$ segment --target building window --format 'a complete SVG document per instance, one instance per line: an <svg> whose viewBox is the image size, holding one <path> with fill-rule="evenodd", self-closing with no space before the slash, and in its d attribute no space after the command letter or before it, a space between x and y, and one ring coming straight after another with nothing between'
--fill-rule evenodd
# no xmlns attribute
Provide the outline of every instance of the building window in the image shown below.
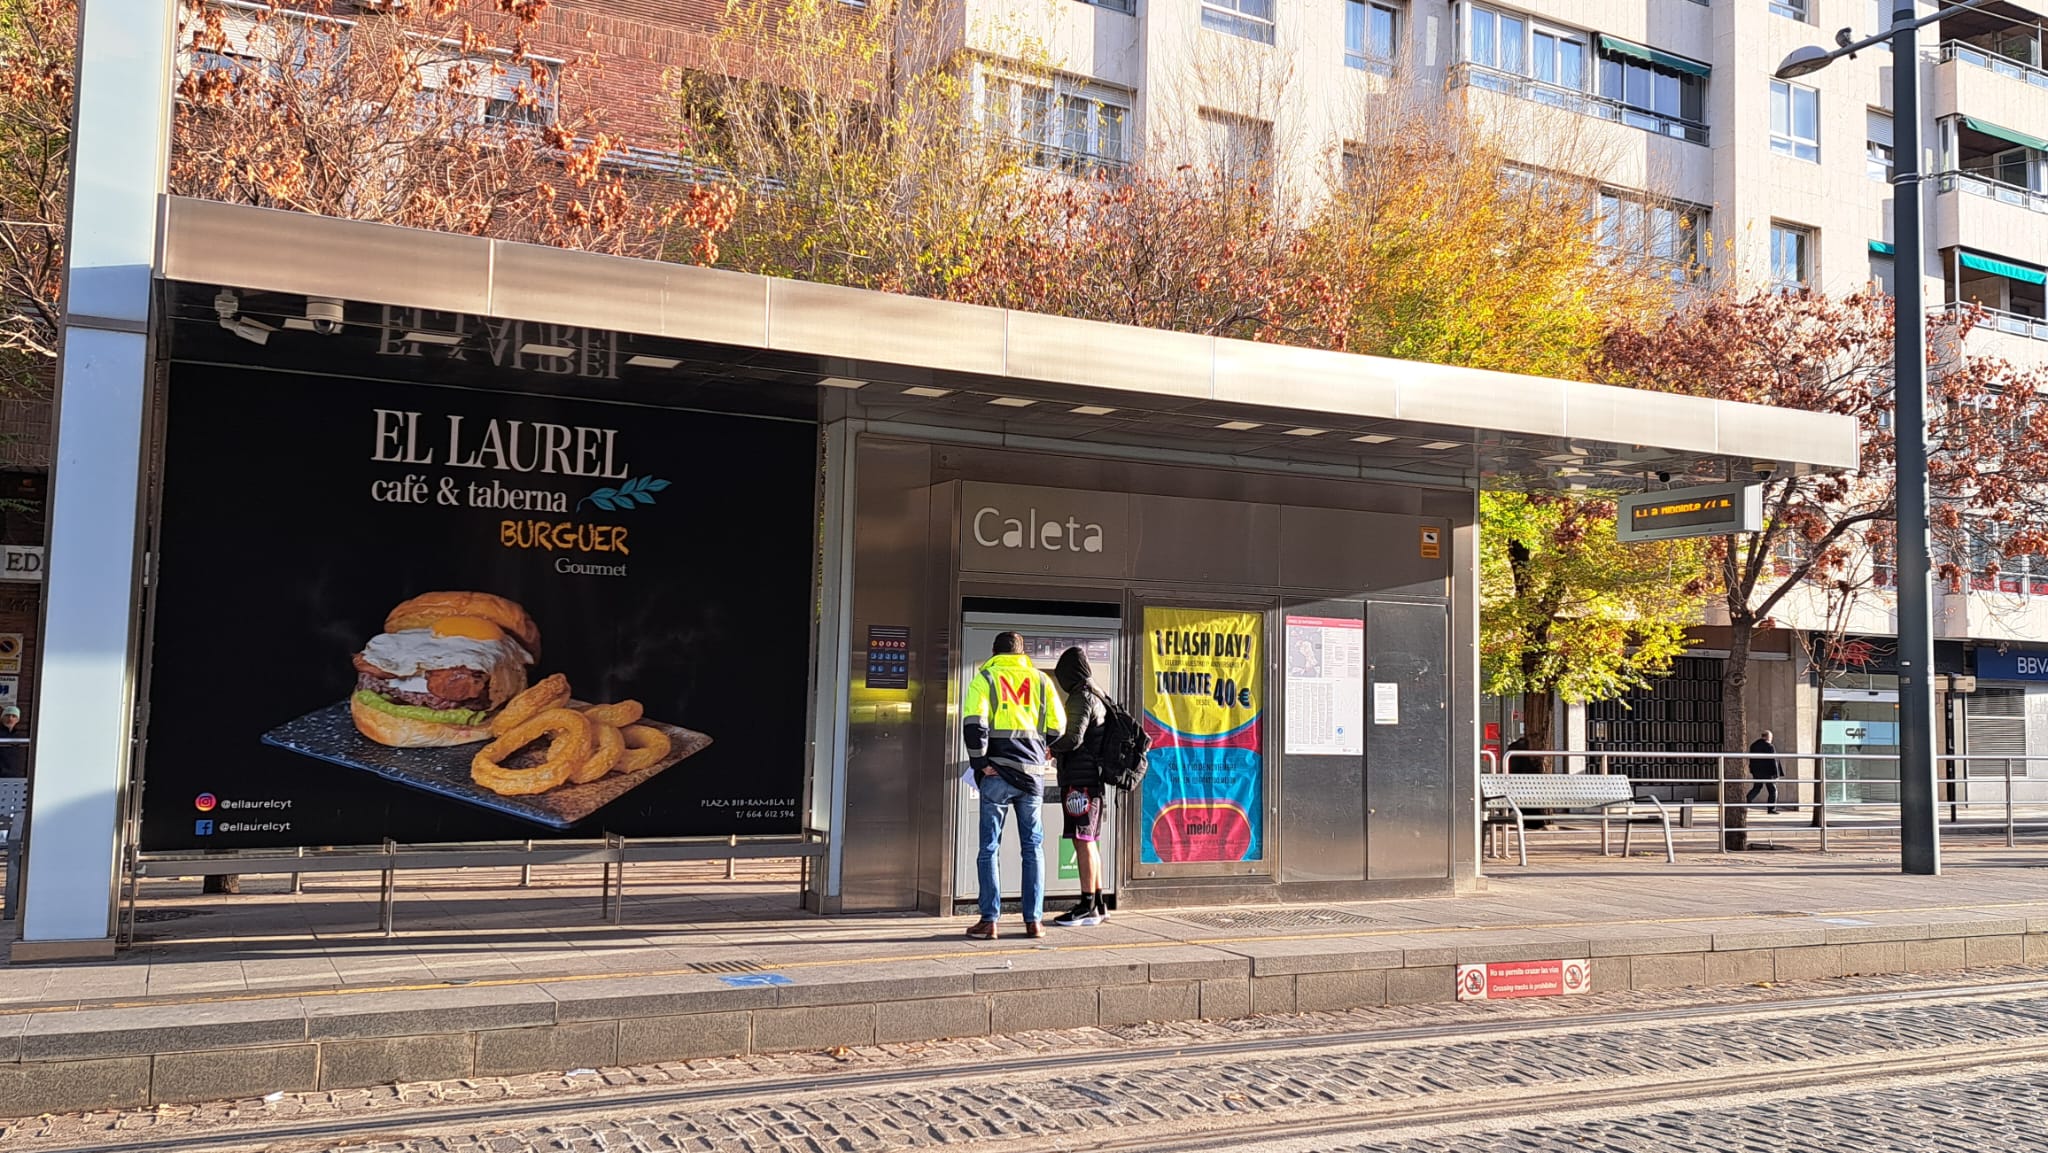
<svg viewBox="0 0 2048 1153"><path fill-rule="evenodd" d="M1126 100L1086 91L1063 93L1059 98L1060 114L1060 165L1070 171L1090 172L1120 169L1127 163L1126 130L1128 107Z"/></svg>
<svg viewBox="0 0 2048 1153"><path fill-rule="evenodd" d="M1691 278L1701 266L1701 239L1705 232L1708 210L1699 206L1654 200L1636 193L1607 189L1601 191L1597 200L1598 242L1615 259L1639 259L1671 280L1682 282Z"/></svg>
<svg viewBox="0 0 2048 1153"><path fill-rule="evenodd" d="M1135 15L1136 0L1083 0L1081 2L1123 13Z"/></svg>
<svg viewBox="0 0 2048 1153"><path fill-rule="evenodd" d="M1706 138L1704 119L1704 67L1604 36L1600 58L1600 94L1619 107L1619 118L1634 127L1704 143Z"/></svg>
<svg viewBox="0 0 2048 1153"><path fill-rule="evenodd" d="M1397 11L1393 5L1365 0L1346 0L1345 62L1348 67L1388 74L1392 71L1397 41Z"/></svg>
<svg viewBox="0 0 2048 1153"><path fill-rule="evenodd" d="M1119 169L1128 163L1127 131L1129 96L1098 85L1078 82L1053 86L982 74L982 127L990 139L1008 141L1021 150L1025 164L1080 173Z"/></svg>
<svg viewBox="0 0 2048 1153"><path fill-rule="evenodd" d="M1770 93L1771 147L1773 151L1798 159L1817 163L1819 156L1818 121L1818 90L1780 80L1772 80Z"/></svg>
<svg viewBox="0 0 2048 1153"><path fill-rule="evenodd" d="M1870 266L1869 283L1870 289L1888 296L1894 294L1895 272L1894 256L1887 252L1879 252L1872 250L1869 259Z"/></svg>
<svg viewBox="0 0 2048 1153"><path fill-rule="evenodd" d="M1867 114L1866 173L1871 180L1889 183L1893 174L1893 121L1891 115L1871 109Z"/></svg>
<svg viewBox="0 0 2048 1153"><path fill-rule="evenodd" d="M1781 288L1790 289L1808 287L1812 281L1812 261L1814 245L1814 231L1805 226L1773 221L1770 231L1770 265L1772 282Z"/></svg>
<svg viewBox="0 0 2048 1153"><path fill-rule="evenodd" d="M1226 179L1247 179L1257 177L1268 162L1271 144L1271 125L1266 122L1229 114L1204 110L1199 113L1209 160Z"/></svg>
<svg viewBox="0 0 2048 1153"><path fill-rule="evenodd" d="M1526 75L1524 63L1528 23L1523 17L1474 5L1469 10L1470 20L1467 57L1472 63L1517 75Z"/></svg>
<svg viewBox="0 0 2048 1153"><path fill-rule="evenodd" d="M1202 27L1266 44L1274 43L1274 0L1202 0Z"/></svg>
<svg viewBox="0 0 2048 1153"><path fill-rule="evenodd" d="M1809 21L1810 0L1767 0L1769 11L1777 15L1804 22Z"/></svg>

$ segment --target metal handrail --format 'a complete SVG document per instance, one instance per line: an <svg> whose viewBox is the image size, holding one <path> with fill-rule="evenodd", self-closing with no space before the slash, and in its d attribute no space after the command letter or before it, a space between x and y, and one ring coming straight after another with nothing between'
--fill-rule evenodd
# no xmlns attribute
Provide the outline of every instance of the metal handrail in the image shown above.
<svg viewBox="0 0 2048 1153"><path fill-rule="evenodd" d="M1939 45L1940 62L1959 60L2039 87L2048 88L2048 71L2030 63L1961 40L1948 40Z"/></svg>
<svg viewBox="0 0 2048 1153"><path fill-rule="evenodd" d="M2035 318L1971 303L1953 302L1945 306L1944 311L1956 313L1981 311L1987 318L1980 326L1993 331L2040 340L2048 340L2048 319Z"/></svg>
<svg viewBox="0 0 2048 1153"><path fill-rule="evenodd" d="M1949 169L1932 175L1938 193L1961 191L2037 212L2048 213L2048 195L2037 191L1977 173L1959 169Z"/></svg>
<svg viewBox="0 0 2048 1153"><path fill-rule="evenodd" d="M1561 86L1466 60L1453 69L1453 85L1466 84L1616 122L1657 134L1704 145L1709 143L1709 129L1707 125L1630 105L1596 93Z"/></svg>
<svg viewBox="0 0 2048 1153"><path fill-rule="evenodd" d="M1730 777L1727 762L1759 756L1745 751L1697 752L1559 750L1514 750L1500 757L1501 771L1513 772L1515 760L1561 758L1565 764L1579 763L1584 771L1608 772L1616 760L1655 761L1714 761L1717 770L1713 777L1630 777L1637 788L1715 788L1713 806L1717 813L1766 807L1765 803L1726 800L1729 783L1768 779L1785 786L1815 785L1813 801L1780 800L1778 807L1815 809L1814 824L1753 826L1776 836L1815 834L1822 852L1830 850L1830 833L1849 829L1859 833L1896 832L1903 826L1896 820L1857 820L1847 827L1834 822L1842 814L1898 810L1898 800L1832 798L1830 786L1852 784L1898 787L1898 775L1846 777L1829 775L1830 763L1898 764L1896 754L1777 752L1769 755L1781 766L1814 762L1816 775L1784 773L1775 778ZM1936 781L1940 805L1949 809L1947 828L2002 828L2007 847L2018 847L2018 833L2048 831L2048 776L2014 775L2014 766L2048 761L2048 755L1945 754L1935 757L1936 769L1950 772ZM2015 787L2039 783L2040 800L2020 801ZM1995 810L1996 820L1981 823L1966 820L1973 811ZM1726 849L1723 818L1710 827L1724 854ZM1969 773L1972 764L1998 764L1997 774ZM1971 792L1996 787L1999 796L1975 798Z"/></svg>

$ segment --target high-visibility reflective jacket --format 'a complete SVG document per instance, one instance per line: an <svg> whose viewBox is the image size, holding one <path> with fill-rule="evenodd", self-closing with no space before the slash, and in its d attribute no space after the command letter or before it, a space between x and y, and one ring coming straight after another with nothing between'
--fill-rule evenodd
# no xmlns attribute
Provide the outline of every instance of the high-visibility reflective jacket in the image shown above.
<svg viewBox="0 0 2048 1153"><path fill-rule="evenodd" d="M969 685L963 705L963 736L970 762L978 775L985 766L993 766L1009 783L1026 790L1042 789L1044 772L1051 763L1049 743L1063 731L1067 720L1061 698L1050 676L1036 668L1028 656L1021 654L1000 654L986 661Z"/></svg>

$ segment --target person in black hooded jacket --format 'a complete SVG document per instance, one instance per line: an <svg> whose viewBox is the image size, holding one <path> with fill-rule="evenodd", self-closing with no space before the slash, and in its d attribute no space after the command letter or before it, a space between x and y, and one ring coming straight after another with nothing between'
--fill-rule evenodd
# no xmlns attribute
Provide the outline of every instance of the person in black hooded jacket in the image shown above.
<svg viewBox="0 0 2048 1153"><path fill-rule="evenodd" d="M1053 676L1065 697L1067 723L1062 735L1052 744L1064 817L1063 836L1074 843L1081 893L1075 908L1053 920L1053 925L1066 927L1093 926L1109 919L1102 893L1102 866L1097 842L1103 818L1106 792L1099 769L1107 710L1104 696L1092 685L1092 666L1080 647L1070 647L1059 657Z"/></svg>

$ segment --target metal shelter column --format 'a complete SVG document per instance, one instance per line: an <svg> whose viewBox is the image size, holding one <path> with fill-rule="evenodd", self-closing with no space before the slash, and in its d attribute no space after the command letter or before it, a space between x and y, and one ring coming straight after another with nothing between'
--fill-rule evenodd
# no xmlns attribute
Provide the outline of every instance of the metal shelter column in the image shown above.
<svg viewBox="0 0 2048 1153"><path fill-rule="evenodd" d="M175 5L168 0L86 0L80 19L74 159L50 512L48 581L43 624L22 939L14 958L110 954L122 824L122 801L130 766L145 448L151 372L149 332L151 284L168 139Z"/></svg>

